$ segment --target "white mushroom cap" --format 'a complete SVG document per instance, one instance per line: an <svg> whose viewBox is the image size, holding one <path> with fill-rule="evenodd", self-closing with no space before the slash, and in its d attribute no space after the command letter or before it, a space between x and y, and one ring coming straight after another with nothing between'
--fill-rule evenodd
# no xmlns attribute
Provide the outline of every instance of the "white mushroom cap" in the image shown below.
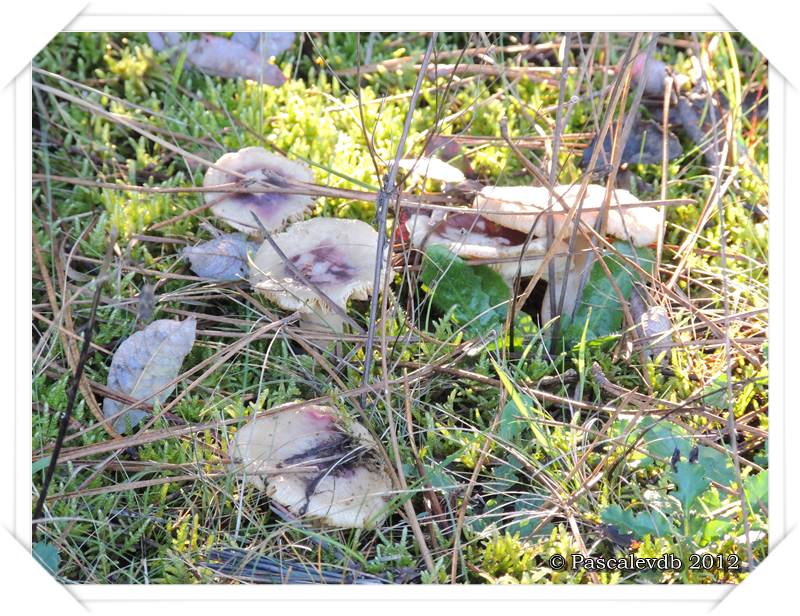
<svg viewBox="0 0 800 616"><path fill-rule="evenodd" d="M551 200L550 191L545 187L523 186L504 187L490 186L483 188L476 197L473 206L484 217L500 225L527 233L534 226L534 236L541 237L546 235L548 205L552 203L552 212L556 234L566 221L567 211L554 196ZM658 211L649 207L617 208L621 204L633 204L641 202L627 190L617 189L612 192L608 216L607 231L620 239L629 239L638 247L656 242L661 218ZM606 187L599 185L588 185L584 200L583 207L593 209L581 212L581 219L591 226L596 220L605 197ZM570 208L576 201L580 185L561 185L554 188Z"/></svg>
<svg viewBox="0 0 800 616"><path fill-rule="evenodd" d="M345 308L349 299L365 300L372 294L375 269L378 265L376 257L378 234L370 225L362 221L319 217L291 225L285 232L273 235L272 239L296 269L341 308ZM332 309L316 290L306 285L284 261L269 242L264 242L254 257L250 272L251 285L284 309L305 312L330 312Z"/></svg>
<svg viewBox="0 0 800 616"><path fill-rule="evenodd" d="M486 264L508 280L512 280L520 267L520 277L532 276L540 265L547 248L547 238L531 238L520 265L519 258L522 252L527 234L498 225L472 211L462 212L449 212L444 215L419 213L410 217L405 223L413 246L422 249L427 245L437 244L443 245L460 258L493 261ZM567 243L560 241L553 261L556 269L556 277L562 275L566 265ZM546 269L542 277L548 280L548 273Z"/></svg>
<svg viewBox="0 0 800 616"><path fill-rule="evenodd" d="M423 178L448 183L456 183L465 181L465 177L462 171L450 164L436 157L426 157L422 157L409 159L402 159L398 161L399 168L412 173L414 175Z"/></svg>
<svg viewBox="0 0 800 616"><path fill-rule="evenodd" d="M254 213L268 231L280 230L289 222L302 218L313 201L311 196L301 194L230 192L217 193L207 192L204 199L209 203L223 197L212 208L213 213L238 230L256 234L260 229L253 218ZM267 151L261 147L247 147L234 153L226 154L216 161L215 166L246 176L255 183L260 181L279 186L284 186L293 181L312 183L313 176L309 168L304 164ZM242 178L210 166L205 175L204 186L209 187L237 182Z"/></svg>
<svg viewBox="0 0 800 616"><path fill-rule="evenodd" d="M244 478L259 489L266 489L271 498L299 516L309 516L326 525L351 528L376 526L385 519L392 488L391 481L376 450L378 446L367 430L355 421L346 423L334 408L309 404L293 411L275 412L250 422L238 430L231 444L231 458L240 463Z"/></svg>

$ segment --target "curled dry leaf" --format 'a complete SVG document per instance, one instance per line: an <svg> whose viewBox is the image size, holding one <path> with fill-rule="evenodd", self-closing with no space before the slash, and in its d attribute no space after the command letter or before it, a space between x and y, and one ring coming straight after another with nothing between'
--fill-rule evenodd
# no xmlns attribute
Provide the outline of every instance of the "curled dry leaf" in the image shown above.
<svg viewBox="0 0 800 616"><path fill-rule="evenodd" d="M719 161L719 152L721 148L721 141L724 140L725 131L723 127L718 126L718 141L714 140L714 123L710 120L713 114L707 108L708 100L701 95L696 97L680 96L676 105L670 112L670 122L679 126L687 137L694 143L703 154L707 165L713 168ZM718 119L721 115L718 109L716 113Z"/></svg>
<svg viewBox="0 0 800 616"><path fill-rule="evenodd" d="M260 231L253 218L254 213L267 231L280 230L289 222L302 218L314 199L308 195L271 192L237 192L217 193L207 192L205 198L207 203L215 203L212 207L213 213L238 230L255 234ZM292 182L311 183L314 177L306 165L269 152L260 147L247 147L236 152L223 155L215 164L217 168L211 167L207 170L204 180L205 187L234 183L240 180L236 173L243 175L248 179L244 183L267 185L288 188ZM222 168L233 173L227 173Z"/></svg>
<svg viewBox="0 0 800 616"><path fill-rule="evenodd" d="M486 186L476 197L473 206L482 216L500 225L526 233L532 229L534 237L545 237L548 206L552 206L551 210L556 234L567 219L568 212L556 197L552 197L547 187L527 186ZM638 247L656 242L660 223L660 213L654 208L645 206L620 208L620 205L639 204L639 200L628 191L617 189L612 192L608 211L607 232L621 239L629 239ZM584 196L581 220L591 226L595 222L605 198L606 187L601 185L588 185ZM559 185L554 187L555 194L560 196L569 208L576 203L580 185Z"/></svg>
<svg viewBox="0 0 800 616"><path fill-rule="evenodd" d="M193 318L182 321L166 320L156 320L143 330L135 333L121 343L113 356L107 382L108 388L144 405L164 402L175 388L174 380L178 376L182 362L191 349L195 340L196 322ZM123 433L129 423L132 428L140 423L147 413L134 407L113 420L114 429ZM106 418L112 418L129 405L107 397L103 403L103 412Z"/></svg>
<svg viewBox="0 0 800 616"><path fill-rule="evenodd" d="M378 265L376 257L378 234L371 226L362 221L319 217L291 225L285 232L272 236L273 240L291 264L287 264L269 242L264 242L254 258L250 273L250 281L256 289L283 308L308 313L329 313L333 310L314 288L305 283L310 282L341 308L345 309L349 298L365 300L372 294L375 269ZM305 282L295 271L300 271Z"/></svg>
<svg viewBox="0 0 800 616"><path fill-rule="evenodd" d="M188 64L209 75L231 78L239 77L274 86L281 86L287 80L279 67L269 62L270 54L262 54L235 40L202 33L198 39L182 42L178 33L149 33L148 36L152 46L159 52L170 48L174 50L173 59L177 59L180 53L184 52Z"/></svg>
<svg viewBox="0 0 800 616"><path fill-rule="evenodd" d="M253 252L259 249L257 243L247 241L246 235L239 233L224 234L215 239L201 243L183 250L183 256L190 261L192 271L200 277L213 280L232 281L246 279L249 269L247 259L248 251Z"/></svg>
<svg viewBox="0 0 800 616"><path fill-rule="evenodd" d="M160 52L164 51L169 48L178 46L181 42L181 35L177 32L148 32L147 35L150 45L155 51Z"/></svg>
<svg viewBox="0 0 800 616"><path fill-rule="evenodd" d="M669 68L667 64L652 57L648 57L646 53L642 52L635 57L631 68L631 76L635 84L637 84L644 80L643 93L650 96L664 96L665 81L669 73Z"/></svg>
<svg viewBox="0 0 800 616"><path fill-rule="evenodd" d="M656 122L649 120L639 120L632 128L628 140L625 145L620 161L621 164L661 164L663 157L663 134L662 127ZM612 137L607 133L603 147L598 155L595 171L601 173L610 171L611 167ZM683 150L677 137L672 133L668 131L668 143L667 160L673 160L683 155ZM597 143L597 134L590 145L585 149L580 163L582 168L587 169Z"/></svg>
<svg viewBox="0 0 800 616"><path fill-rule="evenodd" d="M636 335L641 339L638 345L649 358L660 358L660 364L668 363L668 356L671 345L671 338L672 324L666 309L662 306L653 304L652 300L646 292L642 291L635 285L631 295L630 308L632 318L636 326Z"/></svg>
<svg viewBox="0 0 800 616"><path fill-rule="evenodd" d="M348 528L376 527L385 519L392 486L374 440L366 429L356 422L347 422L335 408L310 404L295 410L274 412L250 422L237 431L231 445L231 455L246 480L259 489L265 489L269 496L299 517L314 519L323 525Z"/></svg>

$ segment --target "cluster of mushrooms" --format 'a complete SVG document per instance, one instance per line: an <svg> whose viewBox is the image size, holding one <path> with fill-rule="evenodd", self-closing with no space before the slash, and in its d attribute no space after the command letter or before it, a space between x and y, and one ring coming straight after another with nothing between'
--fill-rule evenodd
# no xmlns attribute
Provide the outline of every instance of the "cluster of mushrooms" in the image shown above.
<svg viewBox="0 0 800 616"><path fill-rule="evenodd" d="M297 192L297 187L314 182L308 167L255 146L222 156L206 173L204 186L225 191L205 193L214 214L244 234L266 236L249 262L249 281L256 290L282 308L300 312L307 325L341 333L349 299L366 300L372 293L376 269L386 267L386 254L378 255L378 232L362 221L319 217L304 220L314 200ZM374 439L365 428L331 407L293 404L251 421L238 430L231 444L231 456L247 480L297 517L336 527L375 527L388 515L392 484ZM542 270L541 278L559 287L566 280L565 311L574 307L580 275L586 263L586 236L580 233L570 258L567 240L575 224L595 222L606 197L606 186L589 185L584 193L579 217L569 215L580 194L580 186L556 186L554 191L535 186L485 186L477 190L470 206L420 209L402 220L411 246L423 252L429 245L440 244L467 261L485 261L507 281L534 275L541 267L549 247L553 265ZM607 211L606 232L640 247L657 241L662 216L655 208L644 206L627 190L613 190ZM400 167L412 174L453 186L466 180L460 171L436 157L400 161ZM242 192L242 186L269 184L271 192ZM543 323L552 318L546 301L542 309ZM547 217L552 221L548 242Z"/></svg>

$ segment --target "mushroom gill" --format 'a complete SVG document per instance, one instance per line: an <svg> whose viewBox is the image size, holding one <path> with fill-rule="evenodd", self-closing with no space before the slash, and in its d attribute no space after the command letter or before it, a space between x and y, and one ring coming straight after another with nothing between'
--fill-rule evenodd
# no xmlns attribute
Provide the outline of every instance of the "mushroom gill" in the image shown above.
<svg viewBox="0 0 800 616"><path fill-rule="evenodd" d="M312 197L306 195L271 192L206 192L205 197L206 203L214 203L212 209L213 213L238 230L253 234L260 230L252 216L255 215L267 231L280 230L289 222L302 218L313 201ZM310 183L314 180L311 171L305 164L289 160L279 155L271 153L260 147L247 147L236 152L223 155L205 174L204 187L210 187L238 182L242 179L238 174L245 176L245 185L269 185L286 188L295 182Z"/></svg>
<svg viewBox="0 0 800 616"><path fill-rule="evenodd" d="M486 186L476 196L473 206L482 216L500 225L527 233L533 226L533 236L544 237L546 232L548 206L552 204L552 213L556 234L567 221L568 212L556 197L552 197L547 187L523 186L504 187L498 186ZM655 208L644 206L620 208L620 205L634 205L641 202L627 190L617 189L612 192L608 210L607 229L608 233L621 239L630 240L638 247L653 243L657 240L661 217ZM581 220L590 225L594 224L605 198L606 188L601 185L588 185L584 198ZM561 197L568 207L572 207L577 201L580 185L559 185L554 188L555 194Z"/></svg>
<svg viewBox="0 0 800 616"><path fill-rule="evenodd" d="M463 212L451 211L445 213L435 212L431 214L422 212L411 216L405 223L413 246L423 249L427 245L438 244L446 246L450 251L464 259L483 260L507 280L513 280L518 271L521 277L530 276L537 270L547 249L547 238L534 238L525 246L527 233L498 224L472 210L464 210ZM559 242L554 260L557 278L562 275L566 264L567 244ZM549 278L546 271L542 278Z"/></svg>
<svg viewBox="0 0 800 616"><path fill-rule="evenodd" d="M282 411L278 409L263 417L251 421L238 430L231 443L231 458L238 464L237 468L247 481L301 518L309 518L327 526L347 528L372 528L381 524L387 514L392 485L374 439L363 426L353 421L347 421L335 408L308 404L298 409Z"/></svg>

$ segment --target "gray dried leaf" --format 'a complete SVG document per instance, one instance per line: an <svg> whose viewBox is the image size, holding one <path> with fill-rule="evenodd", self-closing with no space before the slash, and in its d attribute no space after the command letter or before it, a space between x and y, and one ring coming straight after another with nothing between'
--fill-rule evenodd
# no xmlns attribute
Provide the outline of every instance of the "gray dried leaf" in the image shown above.
<svg viewBox="0 0 800 616"><path fill-rule="evenodd" d="M626 142L620 162L622 164L661 164L663 154L663 134L662 127L654 121L639 119L633 126L627 142ZM607 134L603 147L599 154L596 165L597 169L610 171L612 144L612 136ZM668 132L667 139L668 143L667 160L673 160L683 155L683 151L679 140L672 132ZM584 151L581 163L581 168L587 168L594 149L597 145L597 134L592 142Z"/></svg>
<svg viewBox="0 0 800 616"><path fill-rule="evenodd" d="M232 37L231 40L241 44L252 50L263 54L267 57L276 56L292 46L296 37L296 33L292 32L235 32Z"/></svg>
<svg viewBox="0 0 800 616"><path fill-rule="evenodd" d="M670 122L681 127L686 136L694 142L702 153L708 166L712 167L717 165L722 143L715 142L714 136L713 123L710 119L712 115L710 111L705 109L708 100L701 96L691 98L680 96L676 105L670 112L669 118ZM717 132L719 142L724 139L724 130L720 125ZM719 111L715 115L719 117Z"/></svg>
<svg viewBox="0 0 800 616"><path fill-rule="evenodd" d="M640 340L636 346L642 349L648 358L661 358L660 363L666 363L671 345L671 336L672 324L665 308L658 305L649 305L649 298L636 288L631 297L630 307L631 315L636 325L636 332Z"/></svg>
<svg viewBox="0 0 800 616"><path fill-rule="evenodd" d="M109 388L133 400L141 401L142 406L149 406L155 403L163 403L175 388L175 384L169 384L177 377L184 359L191 349L195 339L196 321L192 319L177 321L164 319L155 321L143 330L135 333L123 341L113 356L107 382ZM113 420L114 429L123 433L128 423L133 427L139 424L146 415L145 411L133 408ZM111 418L129 405L107 397L103 403L103 412L106 418Z"/></svg>
<svg viewBox="0 0 800 616"><path fill-rule="evenodd" d="M181 43L178 33L148 33L149 40L154 49L161 51L172 47L175 51L172 57L174 61L182 51L186 53L186 63L209 75L231 78L239 77L275 86L283 85L286 79L279 67L269 62L270 55L256 51L237 41L213 35L202 34L199 39Z"/></svg>
<svg viewBox="0 0 800 616"><path fill-rule="evenodd" d="M181 40L180 34L176 32L148 32L147 35L150 44L156 52L160 52L170 47L174 47L180 44Z"/></svg>
<svg viewBox="0 0 800 616"><path fill-rule="evenodd" d="M249 272L249 266L247 260L248 251L255 253L260 246L254 242L248 242L245 234L241 233L224 234L215 239L184 249L182 255L190 261L192 271L200 277L220 281L234 281L246 278Z"/></svg>

